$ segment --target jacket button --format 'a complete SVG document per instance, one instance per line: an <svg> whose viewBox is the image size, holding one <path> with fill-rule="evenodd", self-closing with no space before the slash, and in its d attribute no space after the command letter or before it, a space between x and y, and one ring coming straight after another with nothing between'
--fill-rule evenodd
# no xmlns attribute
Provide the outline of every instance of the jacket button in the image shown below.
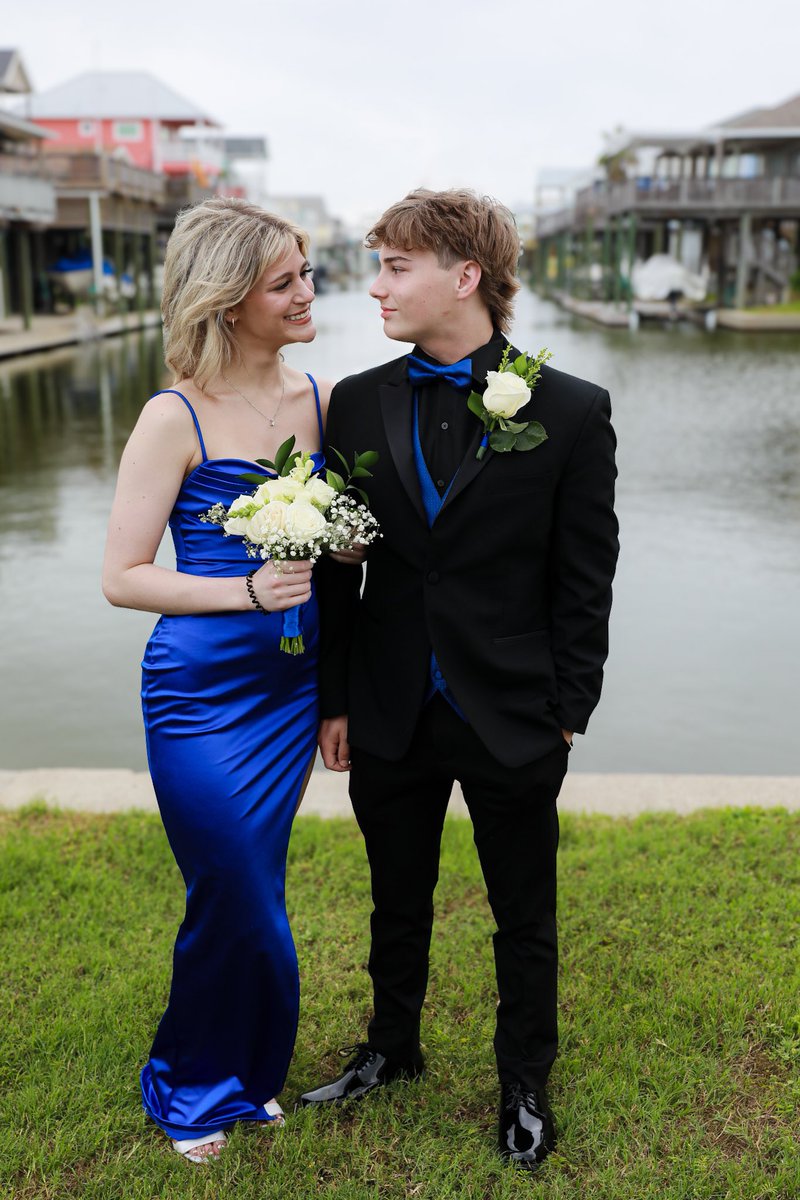
<svg viewBox="0 0 800 1200"><path fill-rule="evenodd" d="M430 571L427 575L427 580L429 583L434 585L438 583L440 577L438 572L434 570L435 571Z"/></svg>

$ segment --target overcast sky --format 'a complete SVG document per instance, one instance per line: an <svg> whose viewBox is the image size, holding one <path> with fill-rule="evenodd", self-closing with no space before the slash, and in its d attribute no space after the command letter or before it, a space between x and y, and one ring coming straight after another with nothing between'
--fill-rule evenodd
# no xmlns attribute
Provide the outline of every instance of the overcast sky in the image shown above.
<svg viewBox="0 0 800 1200"><path fill-rule="evenodd" d="M634 0L405 0L391 5L375 0L307 0L301 3L242 0L142 0L121 6L106 0L81 0L77 6L58 0L11 0L3 20L2 40L20 50L36 90L46 89L88 69L140 69L154 73L236 133L263 133L270 142L269 189L275 193L323 193L333 212L355 221L371 216L415 186L473 186L514 206L531 201L537 168L589 165L602 149L602 133L618 127L677 129L705 125L752 107L775 104L800 92L800 4L795 0L677 0L661 5Z"/></svg>

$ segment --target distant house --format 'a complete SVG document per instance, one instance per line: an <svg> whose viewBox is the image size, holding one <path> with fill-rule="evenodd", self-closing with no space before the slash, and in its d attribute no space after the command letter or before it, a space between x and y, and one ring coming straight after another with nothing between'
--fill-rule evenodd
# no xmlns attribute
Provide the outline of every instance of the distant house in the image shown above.
<svg viewBox="0 0 800 1200"><path fill-rule="evenodd" d="M21 313L26 325L30 324L36 302L37 274L41 276L42 248L42 230L56 219L56 192L42 161L41 148L48 138L46 130L4 109L0 109L0 319L11 313ZM30 90L31 83L19 53L13 49L0 49L0 93L3 97L23 95Z"/></svg>
<svg viewBox="0 0 800 1200"><path fill-rule="evenodd" d="M224 151L218 122L196 105L147 72L117 71L111 72L87 72L30 98L27 115L54 135L49 149L60 151L104 152L138 167L172 176L191 176L204 188L213 187L224 168ZM187 129L192 133L190 138L181 135Z"/></svg>
<svg viewBox="0 0 800 1200"><path fill-rule="evenodd" d="M255 203L264 205L267 192L266 164L269 160L269 150L267 140L263 136L251 135L244 136L226 135L223 140L226 163L225 181L222 190L228 195L246 197Z"/></svg>
<svg viewBox="0 0 800 1200"><path fill-rule="evenodd" d="M601 159L605 176L583 187L557 209L539 213L540 274L555 262L559 286L569 288L570 263L576 266L576 277L588 278L591 265L601 259L607 298L618 295L620 274L630 275L632 260L666 252L693 271L707 272L716 305L737 307L780 300L785 295L800 261L800 94L778 105L750 110L710 126L673 131L620 130L609 140Z"/></svg>
<svg viewBox="0 0 800 1200"><path fill-rule="evenodd" d="M32 92L32 85L18 50L13 49L0 49L0 93L9 94L24 94Z"/></svg>

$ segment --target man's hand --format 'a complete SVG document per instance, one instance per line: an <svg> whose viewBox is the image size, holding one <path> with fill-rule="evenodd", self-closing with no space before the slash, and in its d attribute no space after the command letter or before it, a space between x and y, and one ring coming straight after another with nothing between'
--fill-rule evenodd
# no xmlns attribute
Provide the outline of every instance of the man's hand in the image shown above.
<svg viewBox="0 0 800 1200"><path fill-rule="evenodd" d="M360 565L366 560L368 547L361 543L354 543L352 549L334 552L329 555L332 559L342 564L351 565Z"/></svg>
<svg viewBox="0 0 800 1200"><path fill-rule="evenodd" d="M348 727L348 719L346 715L322 719L318 734L318 745L326 768L338 772L346 772L350 770L350 747L347 739Z"/></svg>
<svg viewBox="0 0 800 1200"><path fill-rule="evenodd" d="M572 746L573 740L573 731L569 731L562 728L561 731L564 739L568 745Z"/></svg>

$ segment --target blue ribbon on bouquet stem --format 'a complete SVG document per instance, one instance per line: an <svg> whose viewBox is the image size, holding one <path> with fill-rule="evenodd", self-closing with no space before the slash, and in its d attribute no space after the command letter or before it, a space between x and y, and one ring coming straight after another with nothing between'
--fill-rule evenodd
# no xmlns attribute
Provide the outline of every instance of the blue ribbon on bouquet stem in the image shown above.
<svg viewBox="0 0 800 1200"><path fill-rule="evenodd" d="M282 633L280 645L281 651L295 655L304 653L305 649L302 628L302 610L306 605L302 604L283 611Z"/></svg>

